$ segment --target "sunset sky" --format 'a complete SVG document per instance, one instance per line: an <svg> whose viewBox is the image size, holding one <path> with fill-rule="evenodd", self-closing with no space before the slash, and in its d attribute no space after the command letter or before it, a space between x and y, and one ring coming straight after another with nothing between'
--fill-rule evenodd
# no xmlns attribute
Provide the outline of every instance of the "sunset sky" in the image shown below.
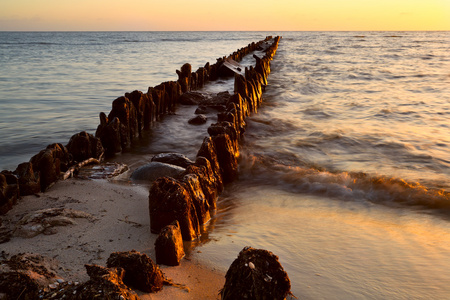
<svg viewBox="0 0 450 300"><path fill-rule="evenodd" d="M174 30L178 31L205 30L241 30L245 31L256 30L266 31L313 30L450 30L450 0L281 0L227 0L223 1L207 0L92 0L1 0L0 9L0 31L14 30L71 31L126 31L130 30L143 31L157 31Z"/></svg>

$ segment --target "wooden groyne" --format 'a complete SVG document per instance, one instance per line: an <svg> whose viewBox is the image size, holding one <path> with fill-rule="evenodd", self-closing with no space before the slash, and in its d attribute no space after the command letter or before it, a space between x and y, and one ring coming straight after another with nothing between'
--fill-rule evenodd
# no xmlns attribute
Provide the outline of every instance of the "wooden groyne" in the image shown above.
<svg viewBox="0 0 450 300"><path fill-rule="evenodd" d="M45 191L58 180L70 177L81 167L87 164L101 162L105 156L111 156L116 153L126 151L132 147L133 143L144 131L149 129L164 115L174 112L182 94L191 91L202 88L205 84L218 78L223 75L225 62L230 60L239 61L246 55L265 46L273 37L266 37L265 39L237 50L227 57L220 58L211 66L208 62L193 73L189 64L183 65L177 73L179 78L175 81L164 82L154 87L149 87L146 93L139 91L134 91L114 100L109 114L100 113L100 123L94 136L84 131L73 135L66 147L61 143L56 143L49 145L31 158L29 162L20 163L14 171L4 170L0 173L0 214L5 214L21 197ZM256 87L254 76L263 77L260 84L265 84L267 62L261 61L259 64L257 58L257 64L254 70L263 69L264 76L255 75L254 71L249 70L248 80L246 72L245 80L249 82L242 86L243 82L240 78L239 92L241 98L247 97L249 101L233 97L238 111L236 123L255 108L254 103L258 99L256 93L264 86ZM221 116L223 121L230 120L231 114Z"/></svg>
<svg viewBox="0 0 450 300"><path fill-rule="evenodd" d="M153 233L160 233L164 227L176 221L180 224L180 228L183 239L188 241L198 238L201 233L201 225L209 220L209 211L215 209L217 196L223 189L224 184L231 182L236 179L238 172L239 142L241 136L244 132L245 124L245 118L258 109L262 101L262 94L267 82L267 77L270 72L270 63L277 49L280 37L276 37L265 51L265 55L261 58L254 56L256 60L255 67L245 68L245 76L236 73L234 80L234 93L228 100L225 111L218 114L218 122L208 128L209 137L205 138L197 154L195 162L187 167L185 171L177 178L167 177L162 177L156 180L151 187L149 197L150 228Z"/></svg>

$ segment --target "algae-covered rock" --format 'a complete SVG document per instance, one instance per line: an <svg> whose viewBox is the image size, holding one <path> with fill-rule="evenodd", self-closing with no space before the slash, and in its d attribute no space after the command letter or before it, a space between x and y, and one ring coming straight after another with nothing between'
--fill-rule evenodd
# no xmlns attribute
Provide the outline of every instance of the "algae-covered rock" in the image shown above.
<svg viewBox="0 0 450 300"><path fill-rule="evenodd" d="M278 257L268 250L256 249L249 247L245 247L239 254L237 259L233 262L226 274L226 281L224 286L220 293L222 300L247 299L285 299L288 295L292 295L290 291L291 286L289 277L279 262Z"/></svg>

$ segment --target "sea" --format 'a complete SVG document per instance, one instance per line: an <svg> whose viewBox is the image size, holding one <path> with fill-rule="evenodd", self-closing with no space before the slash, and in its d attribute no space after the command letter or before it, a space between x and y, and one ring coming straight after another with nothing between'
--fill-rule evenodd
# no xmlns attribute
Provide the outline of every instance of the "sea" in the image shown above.
<svg viewBox="0 0 450 300"><path fill-rule="evenodd" d="M224 273L245 246L268 250L276 254L290 278L293 294L299 299L450 299L450 32L273 32L0 32L0 169L12 170L51 143L66 143L73 134L84 131L94 134L99 121L99 112L109 113L113 99L135 90L143 91L164 81L177 80L176 70L186 63L191 63L193 70L270 35L282 37L273 61L262 104L257 113L247 118L246 132L241 142L238 180L228 185L218 199L218 209L199 240L190 244L190 255ZM195 107L180 105L174 115L167 115L137 142L132 151L114 157L110 160L125 163L132 169L148 162L153 155L163 152L180 152L194 159L210 124L218 121L214 113L209 113L207 125L188 125L187 120L194 116ZM224 78L209 84L200 91L206 93L233 92L233 80ZM255 63L250 54L241 62L245 67Z"/></svg>

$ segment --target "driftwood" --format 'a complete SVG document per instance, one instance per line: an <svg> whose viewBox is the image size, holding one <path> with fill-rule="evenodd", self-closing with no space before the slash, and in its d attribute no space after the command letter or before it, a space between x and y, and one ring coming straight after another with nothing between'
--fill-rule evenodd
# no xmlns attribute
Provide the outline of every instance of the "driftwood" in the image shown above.
<svg viewBox="0 0 450 300"><path fill-rule="evenodd" d="M74 172L78 171L81 168L87 165L92 164L100 164L100 163L102 159L102 155L99 159L91 158L90 158L72 166L68 169L62 177L62 180L65 180L69 178L73 177Z"/></svg>

